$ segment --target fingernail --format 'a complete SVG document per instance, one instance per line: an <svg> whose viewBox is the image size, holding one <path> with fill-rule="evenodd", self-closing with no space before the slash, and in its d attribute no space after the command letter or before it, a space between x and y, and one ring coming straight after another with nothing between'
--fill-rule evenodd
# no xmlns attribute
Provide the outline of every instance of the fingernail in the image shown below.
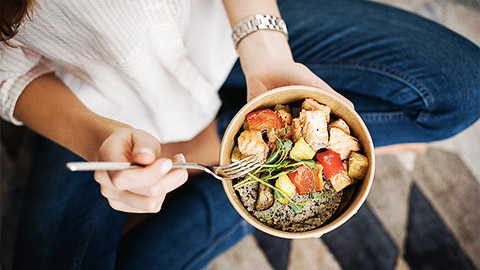
<svg viewBox="0 0 480 270"><path fill-rule="evenodd" d="M150 155L155 156L154 151L149 148L142 148L138 150L138 153L144 153Z"/></svg>
<svg viewBox="0 0 480 270"><path fill-rule="evenodd" d="M173 160L179 160L177 161L181 162L185 163L186 161L186 159L183 153L179 153L175 155L174 155L172 159Z"/></svg>
<svg viewBox="0 0 480 270"><path fill-rule="evenodd" d="M164 174L168 173L171 169L173 164L172 161L173 160L167 159L161 164L160 171L163 175Z"/></svg>

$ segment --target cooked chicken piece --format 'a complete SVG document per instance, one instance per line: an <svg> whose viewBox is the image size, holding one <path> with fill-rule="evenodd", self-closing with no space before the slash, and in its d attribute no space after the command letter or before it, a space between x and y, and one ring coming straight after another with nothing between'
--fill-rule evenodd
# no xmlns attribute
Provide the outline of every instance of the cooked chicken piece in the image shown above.
<svg viewBox="0 0 480 270"><path fill-rule="evenodd" d="M329 132L331 128L334 127L338 128L344 131L345 133L350 134L350 130L348 124L341 118L333 122L328 125L328 130Z"/></svg>
<svg viewBox="0 0 480 270"><path fill-rule="evenodd" d="M284 110L279 110L277 111L282 120L282 122L286 125L290 125L292 121L292 117L290 113Z"/></svg>
<svg viewBox="0 0 480 270"><path fill-rule="evenodd" d="M273 150L276 143L278 139L277 138L278 136L274 130L270 129L266 131L267 139L268 137L268 144L267 142L270 151L272 151Z"/></svg>
<svg viewBox="0 0 480 270"><path fill-rule="evenodd" d="M360 144L356 138L346 133L342 130L333 126L330 130L330 137L329 144L330 144L328 148L340 154L341 160L347 159L351 151L360 151Z"/></svg>
<svg viewBox="0 0 480 270"><path fill-rule="evenodd" d="M282 137L280 138L283 138L285 140L291 139L292 135L292 132L291 125L287 125L286 127L282 128L280 133Z"/></svg>
<svg viewBox="0 0 480 270"><path fill-rule="evenodd" d="M307 98L302 104L302 109L309 111L313 111L318 110L324 112L326 119L327 123L331 122L330 121L330 116L331 110L329 106L323 105L319 103L313 99L309 98Z"/></svg>
<svg viewBox="0 0 480 270"><path fill-rule="evenodd" d="M292 124L290 128L291 130L292 135L291 136L293 143L296 143L302 136L302 128L303 124L300 118L295 118L292 120Z"/></svg>
<svg viewBox="0 0 480 270"><path fill-rule="evenodd" d="M257 200L255 206L256 210L265 210L269 208L273 205L274 201L274 194L272 188L269 187L261 183L260 184L258 190Z"/></svg>
<svg viewBox="0 0 480 270"><path fill-rule="evenodd" d="M347 186L352 184L356 182L356 181L349 176L348 176L347 172L341 172L331 178L330 181L332 185L336 192L338 192L340 191Z"/></svg>
<svg viewBox="0 0 480 270"><path fill-rule="evenodd" d="M328 138L327 123L324 111L317 110L311 111L302 110L300 113L300 118L304 117L304 123L302 131L302 135L305 140L314 151L324 148L328 145Z"/></svg>
<svg viewBox="0 0 480 270"><path fill-rule="evenodd" d="M288 139L289 134L287 133L289 129L288 130L284 127L285 128L274 129L270 129L266 131L267 136L268 140L268 145L270 150L273 150L277 141L279 138L283 140L284 141Z"/></svg>
<svg viewBox="0 0 480 270"><path fill-rule="evenodd" d="M289 106L287 105L277 105L274 107L274 111L277 111L282 120L282 122L286 125L290 125L292 122L291 110Z"/></svg>
<svg viewBox="0 0 480 270"><path fill-rule="evenodd" d="M238 136L238 145L239 149L242 154L243 158L253 155L262 160L266 159L269 149L267 145L263 140L261 131L257 130L245 130Z"/></svg>
<svg viewBox="0 0 480 270"><path fill-rule="evenodd" d="M311 98L307 98L303 101L302 105L302 109L309 110L321 110L320 107L322 105L313 99Z"/></svg>

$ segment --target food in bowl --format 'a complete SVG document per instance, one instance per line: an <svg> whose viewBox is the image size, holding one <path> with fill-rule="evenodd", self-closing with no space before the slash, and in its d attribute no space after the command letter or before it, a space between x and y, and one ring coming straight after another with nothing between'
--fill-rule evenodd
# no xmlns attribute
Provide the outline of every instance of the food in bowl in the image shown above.
<svg viewBox="0 0 480 270"><path fill-rule="evenodd" d="M260 168L235 182L233 186L245 209L259 221L273 228L288 232L299 232L308 231L318 228L332 217L341 203L344 189L363 179L368 168L368 159L363 153L359 141L351 135L349 125L342 119L336 117L329 107L311 98L305 98L301 104L280 104L270 108L257 110L246 115L246 120L236 139L237 145L232 149L231 162L253 155L266 162Z"/></svg>

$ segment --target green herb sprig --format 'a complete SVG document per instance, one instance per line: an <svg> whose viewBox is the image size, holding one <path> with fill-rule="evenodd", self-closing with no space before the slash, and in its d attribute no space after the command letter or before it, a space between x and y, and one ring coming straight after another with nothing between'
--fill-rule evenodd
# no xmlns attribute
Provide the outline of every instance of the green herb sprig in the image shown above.
<svg viewBox="0 0 480 270"><path fill-rule="evenodd" d="M290 140L283 140L274 134L277 139L273 150L268 157L265 163L256 170L248 174L244 179L233 186L236 189L257 182L261 183L273 189L275 194L275 206L274 215L276 211L276 205L278 198L284 198L288 200L290 208L297 214L302 214L304 209L303 206L309 202L303 203L295 203L282 191L269 183L270 180L277 179L283 174L287 174L292 173L299 169L302 165L307 165L312 173L313 175L313 170L319 170L313 160L303 160L293 163L289 160L287 160L289 153L294 143ZM318 196L308 202L314 201L322 196ZM271 129L266 132L273 132ZM273 215L266 220L273 218Z"/></svg>

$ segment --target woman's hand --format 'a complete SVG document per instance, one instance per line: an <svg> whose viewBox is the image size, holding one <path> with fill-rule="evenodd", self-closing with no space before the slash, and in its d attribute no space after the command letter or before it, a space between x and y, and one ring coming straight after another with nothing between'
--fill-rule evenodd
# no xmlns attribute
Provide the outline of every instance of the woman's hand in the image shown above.
<svg viewBox="0 0 480 270"><path fill-rule="evenodd" d="M186 182L189 173L184 169L172 169L172 162L185 162L185 158L181 153L170 159L160 157L161 150L160 143L152 136L145 131L128 128L124 128L115 131L107 138L101 146L99 152L99 161L125 161L145 166L141 168L116 171L95 171L95 179L100 185L102 195L107 198L112 208L120 211L134 213L152 213L160 211L162 204L167 193L177 188Z"/></svg>
<svg viewBox="0 0 480 270"><path fill-rule="evenodd" d="M303 85L315 87L328 91L343 99L348 104L353 107L352 103L333 89L326 83L317 76L304 65L294 61L286 38L282 33L274 31L258 31L249 35L240 41L238 48L241 64L247 80L247 99L250 100L264 92L278 87L292 85Z"/></svg>
<svg viewBox="0 0 480 270"><path fill-rule="evenodd" d="M261 70L251 73L251 75L247 77L248 101L260 94L267 91L278 87L292 85L303 85L315 87L331 92L345 100L350 105L353 107L353 104L335 91L327 84L312 72L303 64L294 62L290 62L275 64L271 64L270 68Z"/></svg>
<svg viewBox="0 0 480 270"><path fill-rule="evenodd" d="M319 78L305 66L294 61L292 55L287 39L283 33L277 31L261 30L249 34L239 41L237 49L242 67L247 81L247 99L250 100L255 97L264 92L278 87L292 85L303 85L315 87L328 91L336 95L353 107L352 103L332 89L329 85ZM278 17L281 17L277 4L275 0L223 0L224 5L232 28L236 27L237 24L244 19L256 14L267 14Z"/></svg>

